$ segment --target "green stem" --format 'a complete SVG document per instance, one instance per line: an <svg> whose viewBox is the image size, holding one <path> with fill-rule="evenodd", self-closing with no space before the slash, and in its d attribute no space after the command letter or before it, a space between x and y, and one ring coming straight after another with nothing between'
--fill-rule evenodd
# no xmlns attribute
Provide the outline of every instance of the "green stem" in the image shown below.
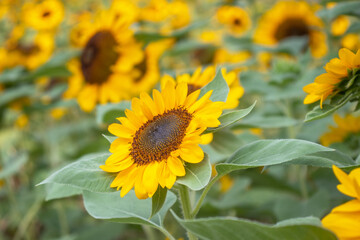
<svg viewBox="0 0 360 240"><path fill-rule="evenodd" d="M155 240L156 238L155 234L152 228L152 227L146 225L142 225L142 227L147 239L150 240Z"/></svg>
<svg viewBox="0 0 360 240"><path fill-rule="evenodd" d="M158 228L168 239L169 237L169 240L177 240L164 228Z"/></svg>
<svg viewBox="0 0 360 240"><path fill-rule="evenodd" d="M205 198L210 189L214 184L217 180L218 180L223 176L226 174L218 174L212 179L203 191L196 205L191 214L191 218L195 218L200 209Z"/></svg>
<svg viewBox="0 0 360 240"><path fill-rule="evenodd" d="M193 219L191 212L192 212L192 208L190 200L188 188L186 186L182 185L178 185L178 189L180 197L181 204L184 216L184 219L188 220ZM193 234L191 232L187 231L187 233L189 240L197 240L197 237Z"/></svg>
<svg viewBox="0 0 360 240"><path fill-rule="evenodd" d="M306 183L307 173L307 166L300 166L299 171L299 175L300 189L303 199L308 199L308 192Z"/></svg>
<svg viewBox="0 0 360 240"><path fill-rule="evenodd" d="M61 202L57 202L55 206L56 210L57 211L60 225L60 229L63 236L64 236L68 235L69 231L69 227L68 227L66 215L62 206L60 203Z"/></svg>
<svg viewBox="0 0 360 240"><path fill-rule="evenodd" d="M27 229L31 223L33 219L36 215L40 209L42 204L42 200L35 200L35 201L20 223L14 238L14 240L23 239L26 233Z"/></svg>

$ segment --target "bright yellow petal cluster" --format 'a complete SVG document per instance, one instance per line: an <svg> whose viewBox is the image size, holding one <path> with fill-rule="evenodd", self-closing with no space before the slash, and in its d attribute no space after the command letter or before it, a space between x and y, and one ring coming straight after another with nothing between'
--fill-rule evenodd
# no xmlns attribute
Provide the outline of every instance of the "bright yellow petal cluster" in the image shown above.
<svg viewBox="0 0 360 240"><path fill-rule="evenodd" d="M350 25L350 21L348 17L344 15L340 15L332 21L331 26L331 33L335 36L339 36L344 34ZM330 2L326 4L326 6L329 10L330 9L336 6L338 4L335 2Z"/></svg>
<svg viewBox="0 0 360 240"><path fill-rule="evenodd" d="M321 136L320 141L322 145L327 146L331 145L331 144L339 142L343 142L347 137L350 134L356 134L360 133L360 117L356 117L352 115L347 115L343 118L342 119L340 115L335 114L334 116L334 120L337 125L336 127L330 126L330 131Z"/></svg>
<svg viewBox="0 0 360 240"><path fill-rule="evenodd" d="M141 9L140 15L140 19L150 22L161 22L162 26L160 32L164 34L167 34L174 30L182 28L186 26L190 23L191 19L191 15L189 6L185 1L181 0L168 1L164 0L151 0L145 7Z"/></svg>
<svg viewBox="0 0 360 240"><path fill-rule="evenodd" d="M204 156L203 150L198 145L202 142L201 135L207 127L217 127L220 123L218 119L222 112L221 102L213 102L209 100L211 92L207 93L199 99L200 90L195 91L188 95L188 86L184 81L176 85L169 80L162 91L153 90L153 99L146 93L142 93L139 98L132 98L132 110L125 110L126 117L117 118L122 124L113 123L109 127L109 132L118 137L111 145L110 150L112 154L100 168L107 172L119 172L110 186L121 190L121 197L125 196L134 187L137 198L144 199L153 196L159 186L171 189L177 178L186 175L184 164L189 163L198 163L202 161Z"/></svg>
<svg viewBox="0 0 360 240"><path fill-rule="evenodd" d="M181 75L177 76L176 81L178 83L185 82L189 85L189 89L196 90L201 88L206 85L213 80L216 74L216 70L214 66L209 66L202 71L201 67L197 68L195 72L191 75L186 73ZM244 92L244 88L240 84L238 77L238 75L235 71L231 71L227 73L225 68L221 69L222 74L230 89L227 99L223 107L225 109L232 109L237 107L239 103L239 99L243 96ZM171 77L166 75L167 76L162 77L161 81L161 85L164 86L167 81L175 81Z"/></svg>
<svg viewBox="0 0 360 240"><path fill-rule="evenodd" d="M239 7L235 6L221 6L217 11L216 15L219 22L227 26L231 33L239 35L243 34L251 28L251 20L247 12L243 9Z"/></svg>
<svg viewBox="0 0 360 240"><path fill-rule="evenodd" d="M254 42L257 43L267 45L274 45L286 38L297 36L309 36L309 44L311 52L314 57L322 57L327 53L326 36L321 30L323 26L321 19L316 16L313 8L305 1L279 1L269 10L262 16L255 31L254 38Z"/></svg>
<svg viewBox="0 0 360 240"><path fill-rule="evenodd" d="M330 95L334 93L335 94L337 90L336 85L340 83L344 78L348 77L348 70L360 67L360 50L356 54L345 48L339 49L339 58L335 58L331 60L325 66L326 73L322 74L315 78L314 83L308 84L302 89L308 94L304 100L304 104L308 104L313 103L320 100L320 104L321 108L324 100Z"/></svg>
<svg viewBox="0 0 360 240"><path fill-rule="evenodd" d="M40 2L34 1L27 3L23 5L22 13L23 21L26 25L40 31L45 30L52 30L56 28L62 21L64 17L64 7L61 1L57 0L45 0Z"/></svg>
<svg viewBox="0 0 360 240"><path fill-rule="evenodd" d="M351 240L360 239L360 176L360 168L355 169L351 171L349 175L343 172L342 170L335 166L333 166L333 170L340 183L337 187L340 192L356 199L352 200L333 209L330 214L329 214L322 219L323 226L329 229L335 233L340 240Z"/></svg>

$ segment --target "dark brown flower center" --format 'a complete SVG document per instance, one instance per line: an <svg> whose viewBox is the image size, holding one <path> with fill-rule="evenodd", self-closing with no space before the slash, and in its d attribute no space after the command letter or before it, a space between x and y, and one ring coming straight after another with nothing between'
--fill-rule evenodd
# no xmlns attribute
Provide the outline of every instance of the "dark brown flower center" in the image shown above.
<svg viewBox="0 0 360 240"><path fill-rule="evenodd" d="M189 95L197 90L201 89L201 86L200 86L193 84L188 84L188 95Z"/></svg>
<svg viewBox="0 0 360 240"><path fill-rule="evenodd" d="M136 132L132 142L131 155L137 165L145 165L155 161L162 161L167 159L173 151L177 150L181 143L185 135L186 130L193 116L182 107L178 107L167 111L162 114L155 116L153 119L148 121Z"/></svg>
<svg viewBox="0 0 360 240"><path fill-rule="evenodd" d="M275 38L279 41L289 37L301 36L305 36L309 35L310 31L309 27L305 21L301 19L293 18L295 19L285 19L278 27L275 33Z"/></svg>
<svg viewBox="0 0 360 240"><path fill-rule="evenodd" d="M18 43L15 49L19 51L22 55L26 56L30 56L39 52L40 50L39 46L35 45L36 44L32 44L24 45L19 43L19 45Z"/></svg>
<svg viewBox="0 0 360 240"><path fill-rule="evenodd" d="M237 26L241 25L242 22L241 21L239 18L235 18L233 21L233 24Z"/></svg>
<svg viewBox="0 0 360 240"><path fill-rule="evenodd" d="M47 17L51 15L51 12L49 11L45 11L42 15L42 17L46 18Z"/></svg>
<svg viewBox="0 0 360 240"><path fill-rule="evenodd" d="M136 83L141 82L141 81L143 78L147 70L147 66L146 57L144 57L144 58L141 62L134 66L134 67L137 71L137 75L134 79L135 84Z"/></svg>
<svg viewBox="0 0 360 240"><path fill-rule="evenodd" d="M81 58L81 66L84 78L87 83L94 84L100 84L107 81L108 77L112 74L111 66L115 64L118 58L118 54L115 50L117 42L112 33L108 31L101 31L94 34L87 43L82 53Z"/></svg>

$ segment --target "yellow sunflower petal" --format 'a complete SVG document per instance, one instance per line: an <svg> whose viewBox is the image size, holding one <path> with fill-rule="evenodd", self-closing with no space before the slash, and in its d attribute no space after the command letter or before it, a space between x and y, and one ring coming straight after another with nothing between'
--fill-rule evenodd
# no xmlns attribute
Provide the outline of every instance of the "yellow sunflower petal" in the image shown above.
<svg viewBox="0 0 360 240"><path fill-rule="evenodd" d="M167 165L172 173L177 176L184 176L185 174L185 169L181 160L177 158L170 156L167 160Z"/></svg>

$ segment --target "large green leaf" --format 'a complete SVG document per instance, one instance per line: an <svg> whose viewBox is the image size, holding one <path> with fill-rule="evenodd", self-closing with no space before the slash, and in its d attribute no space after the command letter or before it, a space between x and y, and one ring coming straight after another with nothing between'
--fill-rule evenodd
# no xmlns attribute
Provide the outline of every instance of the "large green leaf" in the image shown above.
<svg viewBox="0 0 360 240"><path fill-rule="evenodd" d="M9 83L16 82L20 80L21 80L23 75L26 74L24 67L20 66L18 66L11 69L7 69L2 72L0 76L0 83Z"/></svg>
<svg viewBox="0 0 360 240"><path fill-rule="evenodd" d="M81 194L82 192L82 190L81 189L72 187L68 185L51 183L52 184L46 184L46 195L45 200L47 201L62 198L68 197Z"/></svg>
<svg viewBox="0 0 360 240"><path fill-rule="evenodd" d="M268 225L242 219L230 217L218 217L205 219L189 220L185 220L179 219L176 215L176 218L181 225L185 228L198 236L202 239L230 240L305 240L337 240L336 236L328 230L322 228L318 219L312 218L306 218L292 219L288 221L280 222L275 225Z"/></svg>
<svg viewBox="0 0 360 240"><path fill-rule="evenodd" d="M217 172L224 174L236 170L251 168L253 167L268 166L289 162L295 159L319 152L334 151L333 149L327 148L318 144L302 140L292 139L282 139L280 140L260 140L246 145L242 147L238 150L224 163L218 164L216 167Z"/></svg>
<svg viewBox="0 0 360 240"><path fill-rule="evenodd" d="M211 90L213 90L212 94L211 95L210 100L215 101L220 101L225 102L227 98L229 91L229 87L223 76L221 71L219 70L218 70L213 80L210 82L205 86L201 88L201 92L199 97L203 96L204 95Z"/></svg>
<svg viewBox="0 0 360 240"><path fill-rule="evenodd" d="M256 102L254 102L251 106L245 109L236 110L223 114L219 119L221 123L221 125L215 128L210 128L205 131L205 133L208 133L213 132L228 126L236 122L249 114L255 106Z"/></svg>
<svg viewBox="0 0 360 240"><path fill-rule="evenodd" d="M83 194L85 207L88 213L93 217L97 219L104 219L122 223L141 224L149 225L157 228L163 230L163 221L167 212L176 201L176 196L171 191L167 195L164 204L160 211L150 218L152 210L152 199L139 200L133 191L131 191L121 199L119 192L111 193L97 193L85 191Z"/></svg>
<svg viewBox="0 0 360 240"><path fill-rule="evenodd" d="M243 120L235 125L234 128L238 129L245 128L279 128L293 126L299 123L299 121L295 119L287 117L279 116L256 116L254 117L250 117L246 119Z"/></svg>
<svg viewBox="0 0 360 240"><path fill-rule="evenodd" d="M341 168L345 168L354 166L355 164L354 160L347 155L339 151L326 151L324 152L319 152L300 157L291 161L290 163L293 164L298 164L311 166L324 167L331 168L333 164Z"/></svg>
<svg viewBox="0 0 360 240"><path fill-rule="evenodd" d="M209 159L209 158L206 153L205 156L203 160L199 163L194 164L188 163L186 163L185 168L186 174L184 177L180 177L177 179L177 183L184 185L195 191L200 190L205 187L208 183L211 177L211 165Z"/></svg>
<svg viewBox="0 0 360 240"><path fill-rule="evenodd" d="M83 157L80 159L68 165L57 171L51 175L46 179L37 185L52 183L67 185L71 186L71 187L89 191L98 192L113 192L117 190L109 187L111 183L114 179L116 174L107 173L98 167L104 164L109 154L92 154Z"/></svg>

